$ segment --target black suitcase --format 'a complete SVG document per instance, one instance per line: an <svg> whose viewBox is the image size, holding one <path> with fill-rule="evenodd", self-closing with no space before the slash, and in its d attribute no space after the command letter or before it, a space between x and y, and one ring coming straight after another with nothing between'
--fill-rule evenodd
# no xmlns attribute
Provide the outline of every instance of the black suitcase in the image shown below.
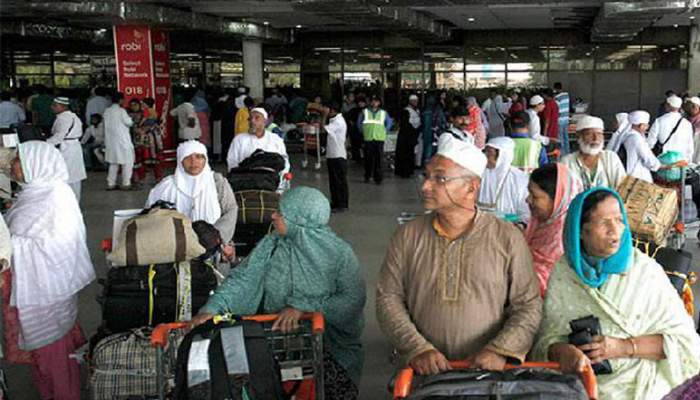
<svg viewBox="0 0 700 400"><path fill-rule="evenodd" d="M663 247L656 250L655 259L665 270L672 284L679 294L682 295L684 287L686 281L685 277L691 272L693 254L683 250L679 250Z"/></svg>
<svg viewBox="0 0 700 400"><path fill-rule="evenodd" d="M161 323L167 323L176 321L178 313L178 276L177 267L172 264L160 264L153 267L154 274L152 279L148 279L151 269L147 266L133 266L110 268L102 296L103 314L103 326L107 332L120 332L149 325L154 326ZM191 286L190 290L192 305L192 315L196 315L197 311L206 303L211 292L217 287L218 281L213 267L199 261L192 261L190 266L191 274Z"/></svg>
<svg viewBox="0 0 700 400"><path fill-rule="evenodd" d="M264 223L251 223L237 224L233 239L237 257L246 257L255 247L259 241L263 239L266 235L272 231L272 227L270 222L266 222Z"/></svg>

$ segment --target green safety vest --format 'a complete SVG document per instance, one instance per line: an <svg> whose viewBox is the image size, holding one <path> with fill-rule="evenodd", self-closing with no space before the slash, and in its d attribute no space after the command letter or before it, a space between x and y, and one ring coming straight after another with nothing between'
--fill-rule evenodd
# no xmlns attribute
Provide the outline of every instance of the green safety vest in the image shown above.
<svg viewBox="0 0 700 400"><path fill-rule="evenodd" d="M516 168L528 174L530 174L539 167L539 159L542 146L542 142L528 138L513 138L515 145L514 157L511 165Z"/></svg>
<svg viewBox="0 0 700 400"><path fill-rule="evenodd" d="M369 108L364 108L363 113L364 117L362 130L363 130L364 141L385 141L387 132L385 124L387 116L387 112L379 108L375 116L374 116Z"/></svg>

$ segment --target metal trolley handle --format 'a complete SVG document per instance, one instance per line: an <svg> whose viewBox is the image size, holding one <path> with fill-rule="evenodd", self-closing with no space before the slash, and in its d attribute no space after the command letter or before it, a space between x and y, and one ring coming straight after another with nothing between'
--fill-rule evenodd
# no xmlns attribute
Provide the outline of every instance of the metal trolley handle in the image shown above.
<svg viewBox="0 0 700 400"><path fill-rule="evenodd" d="M393 397L396 400L405 399L410 393L415 372L412 368L407 368L400 371L397 377L394 388ZM598 400L598 395L597 381L591 366L586 367L580 377L587 394L591 400ZM503 369L508 370L527 368L533 368L559 370L561 369L561 364L556 362L527 362L520 365L506 365ZM465 361L453 361L449 363L453 369L469 369L473 368L469 362Z"/></svg>

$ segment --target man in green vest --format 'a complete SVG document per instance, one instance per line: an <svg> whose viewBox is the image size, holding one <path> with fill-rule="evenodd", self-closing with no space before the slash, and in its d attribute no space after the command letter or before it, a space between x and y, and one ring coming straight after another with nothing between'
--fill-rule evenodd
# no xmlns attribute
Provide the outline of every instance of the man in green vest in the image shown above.
<svg viewBox="0 0 700 400"><path fill-rule="evenodd" d="M539 140L535 140L530 137L528 128L530 120L527 112L517 112L510 116L510 121L511 131L510 136L515 143L514 157L512 162L512 166L525 172L530 175L534 170L548 162L546 151Z"/></svg>
<svg viewBox="0 0 700 400"><path fill-rule="evenodd" d="M365 181L367 184L372 176L376 184L381 184L383 177L382 162L384 145L387 133L393 125L393 121L387 112L380 108L381 102L378 96L373 95L370 100L370 107L365 109L359 114L357 126L359 130L363 133L364 141L364 157Z"/></svg>

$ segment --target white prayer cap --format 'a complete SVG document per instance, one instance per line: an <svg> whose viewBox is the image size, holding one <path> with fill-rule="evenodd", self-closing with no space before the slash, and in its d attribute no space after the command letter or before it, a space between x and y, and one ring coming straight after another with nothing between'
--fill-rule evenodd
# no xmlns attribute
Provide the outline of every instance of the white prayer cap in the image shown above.
<svg viewBox="0 0 700 400"><path fill-rule="evenodd" d="M700 107L700 97L696 97L691 97L688 101Z"/></svg>
<svg viewBox="0 0 700 400"><path fill-rule="evenodd" d="M454 137L451 133L444 133L439 137L438 144L438 155L448 158L457 164L475 174L480 178L482 177L487 165L487 159L483 152L470 142L464 141Z"/></svg>
<svg viewBox="0 0 700 400"><path fill-rule="evenodd" d="M577 132L587 129L597 129L604 130L604 123L602 119L597 117L587 115L587 116L582 117L579 121L577 125Z"/></svg>
<svg viewBox="0 0 700 400"><path fill-rule="evenodd" d="M650 120L650 115L647 111L637 110L639 111L634 111L630 113L628 118L631 125L648 124L649 124Z"/></svg>
<svg viewBox="0 0 700 400"><path fill-rule="evenodd" d="M681 98L677 96L673 95L669 97L668 97L666 101L671 107L676 108L678 109L682 107L683 102Z"/></svg>
<svg viewBox="0 0 700 400"><path fill-rule="evenodd" d="M56 103L64 105L70 105L70 100L66 97L55 97L53 101Z"/></svg>
<svg viewBox="0 0 700 400"><path fill-rule="evenodd" d="M412 93L409 97L409 101L415 100L417 101L419 99L417 95L413 94Z"/></svg>
<svg viewBox="0 0 700 400"><path fill-rule="evenodd" d="M530 105L533 106L535 106L544 103L544 100L542 96L538 95L535 95L530 98Z"/></svg>
<svg viewBox="0 0 700 400"><path fill-rule="evenodd" d="M494 148L499 150L506 151L514 152L515 146L515 142L509 137L497 137L489 140L486 144L486 146Z"/></svg>
<svg viewBox="0 0 700 400"><path fill-rule="evenodd" d="M265 120L266 119L268 118L268 114L266 110L265 109L261 107L256 107L258 108L254 108L251 110L251 114L255 112L259 113L264 116Z"/></svg>
<svg viewBox="0 0 700 400"><path fill-rule="evenodd" d="M237 92L239 94L246 94L246 88L242 86L240 87L238 87Z"/></svg>

